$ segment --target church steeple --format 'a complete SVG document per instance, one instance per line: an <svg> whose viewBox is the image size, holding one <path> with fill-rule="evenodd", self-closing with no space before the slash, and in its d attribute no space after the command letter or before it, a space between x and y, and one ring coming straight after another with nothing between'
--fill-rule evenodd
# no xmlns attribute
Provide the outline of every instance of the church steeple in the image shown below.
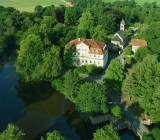
<svg viewBox="0 0 160 140"><path fill-rule="evenodd" d="M123 18L120 23L120 30L125 31L125 22Z"/></svg>

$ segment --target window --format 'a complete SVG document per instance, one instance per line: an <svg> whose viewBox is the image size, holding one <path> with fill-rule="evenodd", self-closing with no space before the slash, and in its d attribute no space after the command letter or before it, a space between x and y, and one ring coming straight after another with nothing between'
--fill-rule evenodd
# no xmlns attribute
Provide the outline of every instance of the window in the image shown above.
<svg viewBox="0 0 160 140"><path fill-rule="evenodd" d="M92 63L91 59L90 62L91 63Z"/></svg>
<svg viewBox="0 0 160 140"><path fill-rule="evenodd" d="M100 51L97 49L96 52L97 53Z"/></svg>
<svg viewBox="0 0 160 140"><path fill-rule="evenodd" d="M84 63L84 60L82 58L82 63Z"/></svg>
<svg viewBox="0 0 160 140"><path fill-rule="evenodd" d="M98 58L100 58L100 55L98 55Z"/></svg>
<svg viewBox="0 0 160 140"><path fill-rule="evenodd" d="M98 63L99 64L100 64L99 60Z"/></svg>
<svg viewBox="0 0 160 140"><path fill-rule="evenodd" d="M96 57L96 55L93 56Z"/></svg>
<svg viewBox="0 0 160 140"><path fill-rule="evenodd" d="M85 60L85 63L87 63L87 60Z"/></svg>
<svg viewBox="0 0 160 140"><path fill-rule="evenodd" d="M94 48L92 48L92 52L94 52Z"/></svg>

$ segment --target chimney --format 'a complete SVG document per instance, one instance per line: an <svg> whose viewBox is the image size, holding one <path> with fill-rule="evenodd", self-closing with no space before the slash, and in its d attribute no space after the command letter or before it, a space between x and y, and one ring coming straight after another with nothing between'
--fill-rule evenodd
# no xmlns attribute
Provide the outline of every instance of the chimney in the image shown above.
<svg viewBox="0 0 160 140"><path fill-rule="evenodd" d="M78 38L78 41L82 40L80 39L82 38Z"/></svg>

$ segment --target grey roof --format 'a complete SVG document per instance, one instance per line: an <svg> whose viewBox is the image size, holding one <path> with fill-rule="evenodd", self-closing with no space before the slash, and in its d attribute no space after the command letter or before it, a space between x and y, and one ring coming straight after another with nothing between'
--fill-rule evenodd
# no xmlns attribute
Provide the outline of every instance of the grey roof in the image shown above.
<svg viewBox="0 0 160 140"><path fill-rule="evenodd" d="M114 41L120 41L120 39L116 36L115 36L111 39Z"/></svg>
<svg viewBox="0 0 160 140"><path fill-rule="evenodd" d="M125 24L125 22L123 18L121 21L121 24Z"/></svg>
<svg viewBox="0 0 160 140"><path fill-rule="evenodd" d="M125 31L121 30L116 33L124 40L126 37L127 39L127 35Z"/></svg>

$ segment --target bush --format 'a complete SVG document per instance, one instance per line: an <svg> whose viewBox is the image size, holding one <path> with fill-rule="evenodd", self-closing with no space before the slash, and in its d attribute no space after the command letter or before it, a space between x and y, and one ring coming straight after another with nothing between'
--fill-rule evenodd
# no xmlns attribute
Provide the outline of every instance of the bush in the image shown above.
<svg viewBox="0 0 160 140"><path fill-rule="evenodd" d="M103 68L102 67L98 67L94 65L83 65L81 66L76 68L75 71L78 73L91 75L95 75L99 74L103 72Z"/></svg>
<svg viewBox="0 0 160 140"><path fill-rule="evenodd" d="M132 52L131 47L126 47L124 50L124 54L127 55L132 55Z"/></svg>
<svg viewBox="0 0 160 140"><path fill-rule="evenodd" d="M116 106L112 108L111 111L114 116L118 119L120 119L124 116L123 115L121 108L118 106Z"/></svg>

